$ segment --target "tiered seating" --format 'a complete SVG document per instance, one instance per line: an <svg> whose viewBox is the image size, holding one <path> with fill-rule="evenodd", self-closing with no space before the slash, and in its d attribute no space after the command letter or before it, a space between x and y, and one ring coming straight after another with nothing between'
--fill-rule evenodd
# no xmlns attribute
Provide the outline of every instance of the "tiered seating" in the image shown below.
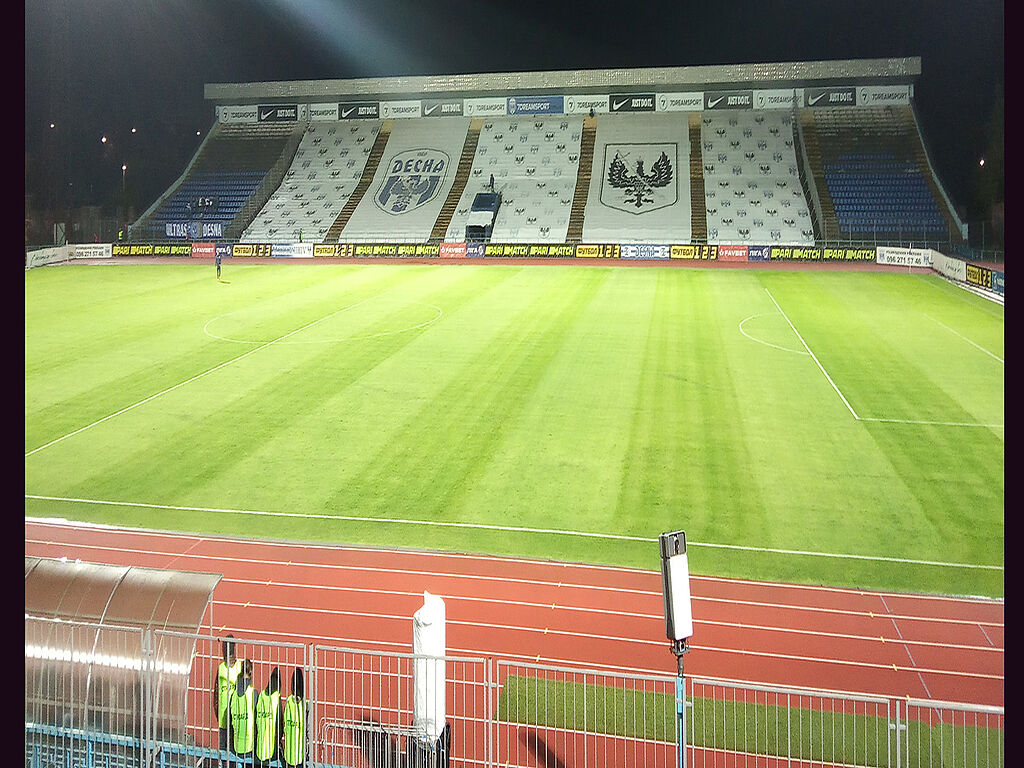
<svg viewBox="0 0 1024 768"><path fill-rule="evenodd" d="M502 203L495 220L491 240L503 242L565 242L577 177L583 122L582 117L563 117L494 119L485 123L481 130L469 179L446 233L445 240L460 241L464 239L471 206L477 193L489 190L490 176L494 177L495 190L502 194Z"/></svg>
<svg viewBox="0 0 1024 768"><path fill-rule="evenodd" d="M395 120L372 180L338 235L341 242L424 242L428 240L456 179L458 166L470 127L470 119L461 117L437 117L433 118Z"/></svg>
<svg viewBox="0 0 1024 768"><path fill-rule="evenodd" d="M598 117L593 154L592 175L582 231L583 241L593 243L689 243L692 231L691 188L689 173L689 120L686 112L605 114Z"/></svg>
<svg viewBox="0 0 1024 768"><path fill-rule="evenodd" d="M800 181L794 144L792 117L787 110L750 112L705 112L702 116L701 135L708 243L727 243L812 245L814 241L813 225Z"/></svg>
<svg viewBox="0 0 1024 768"><path fill-rule="evenodd" d="M295 128L292 124L271 126L218 125L198 156L186 178L143 224L143 230L156 239L164 239L166 223L196 221L230 223L263 182L268 172L281 157Z"/></svg>
<svg viewBox="0 0 1024 768"><path fill-rule="evenodd" d="M223 172L194 172L163 205L154 218L163 233L163 222L201 220L208 222L220 221L226 226L235 216L262 181L265 173L260 171L227 171Z"/></svg>
<svg viewBox="0 0 1024 768"><path fill-rule="evenodd" d="M299 239L300 232L303 240L314 242L322 240L358 184L380 126L379 122L359 120L334 123L310 122L282 184L269 199L242 236L242 241L255 242Z"/></svg>
<svg viewBox="0 0 1024 768"><path fill-rule="evenodd" d="M822 157L824 179L834 205L840 238L855 240L922 238L927 239L946 238L949 229L922 166L920 146L910 111L906 108L878 108L814 110L814 120Z"/></svg>

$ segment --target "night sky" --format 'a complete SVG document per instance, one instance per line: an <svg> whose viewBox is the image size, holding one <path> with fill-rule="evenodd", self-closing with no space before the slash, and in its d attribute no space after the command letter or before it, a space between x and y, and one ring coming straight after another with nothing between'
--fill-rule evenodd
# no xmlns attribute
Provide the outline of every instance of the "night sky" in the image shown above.
<svg viewBox="0 0 1024 768"><path fill-rule="evenodd" d="M980 158L989 152L991 120L1004 89L1003 3L989 0L922 0L908 3L807 0L800 2L601 2L426 0L399 2L379 0L25 0L26 110L26 189L41 206L68 199L74 204L113 205L123 184L140 214L180 175L214 120L214 107L203 98L204 83L350 78L355 77L673 66L920 56L923 68L915 90L918 113L940 177L958 208L972 207ZM122 181L122 162L130 168Z"/></svg>

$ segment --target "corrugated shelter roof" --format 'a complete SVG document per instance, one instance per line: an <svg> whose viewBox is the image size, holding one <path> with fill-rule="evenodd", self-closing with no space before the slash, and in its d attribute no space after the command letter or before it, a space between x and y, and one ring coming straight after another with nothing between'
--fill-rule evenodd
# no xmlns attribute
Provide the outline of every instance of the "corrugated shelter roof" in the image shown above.
<svg viewBox="0 0 1024 768"><path fill-rule="evenodd" d="M26 722L103 730L108 733L140 735L143 702L156 714L160 738L177 738L184 728L187 689L196 640L203 617L221 575L26 557L25 584L26 640ZM168 630L187 636L166 636L152 630Z"/></svg>

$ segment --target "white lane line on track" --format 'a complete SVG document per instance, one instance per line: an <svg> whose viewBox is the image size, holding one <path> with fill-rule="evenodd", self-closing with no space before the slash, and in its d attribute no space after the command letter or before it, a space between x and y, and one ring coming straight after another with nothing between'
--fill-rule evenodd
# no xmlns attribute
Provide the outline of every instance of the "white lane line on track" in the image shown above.
<svg viewBox="0 0 1024 768"><path fill-rule="evenodd" d="M764 288L767 294L780 313L789 325L807 351L826 378L834 390L839 396L855 419L859 421L859 417L831 377L811 350L793 324L774 298L768 289Z"/></svg>
<svg viewBox="0 0 1024 768"><path fill-rule="evenodd" d="M980 622L978 625L989 644L995 647L995 645L984 628Z"/></svg>
<svg viewBox="0 0 1024 768"><path fill-rule="evenodd" d="M793 654L785 654L774 651L764 651L692 645L691 650L712 653L737 654L747 656L759 656L774 659L784 659L820 664L824 663L870 669L879 669L909 672L925 672L935 674L999 680L1005 679L1002 675L954 670L929 669L889 664L842 659L811 657ZM504 630L523 630L543 633L543 630L488 623L462 622L452 622L450 619L448 623L461 623L474 627L486 627ZM576 632L560 631L548 631L548 634L591 637L595 639L622 640L618 638L597 635L581 635ZM634 643L668 648L665 640L651 641L632 639ZM253 608L251 604L217 601L216 605L223 606L231 605L243 608ZM478 649L464 651L469 655L488 654L492 651ZM408 623L409 617L393 617ZM281 633L261 633L279 637ZM363 644L377 641L363 640ZM572 663L579 665L579 659ZM397 643L387 643L391 645L401 645Z"/></svg>
<svg viewBox="0 0 1024 768"><path fill-rule="evenodd" d="M625 593L631 595L661 598L661 593L602 585L580 584L542 580L451 572L388 568L389 573L407 575L473 581L498 582L599 592ZM695 594L691 596L694 601L769 608L777 610L796 610L816 613L875 618L881 615L862 610L841 609L714 597L705 597ZM281 560L232 557L224 555L204 555L199 553L188 556L197 560L272 566L279 566L284 564ZM172 555L168 552L109 545L73 544L74 548L162 557ZM304 567L351 572L378 573L379 566L317 563L290 563L291 567ZM900 619L946 624L965 624L973 626L981 623L995 627L1003 627L1002 623L928 616L898 615ZM349 587L314 585L291 585L314 589L318 588L346 590L354 589ZM49 546L69 546L48 541L27 539L27 543ZM662 614L649 614L643 617L663 620ZM578 610L597 612L603 609L580 607Z"/></svg>
<svg viewBox="0 0 1024 768"><path fill-rule="evenodd" d="M95 421L24 453L26 458L55 444L147 403L161 396L206 376L216 371L309 328L341 312L358 306L375 297L369 297L351 305L346 306L268 342L264 343L233 358L198 374Z"/></svg>
<svg viewBox="0 0 1024 768"><path fill-rule="evenodd" d="M211 507L200 507L39 495L25 493L26 499L97 505L193 512L219 513L295 519L314 519L328 521L365 522L432 527L494 530L506 532L569 536L612 540L654 543L658 538L638 537L613 534L527 527L444 521L431 521L380 517L249 510ZM1003 566L996 565L974 564L840 553L831 553L692 541L687 541L688 546L703 547L787 555L858 560L969 569L1004 570Z"/></svg>
<svg viewBox="0 0 1024 768"><path fill-rule="evenodd" d="M603 585L575 584L567 582L556 582L537 579L525 579L459 572L388 568L390 572L434 578L487 582L493 582L600 592L623 593L638 596L660 598L660 593ZM879 614L866 610L855 610L847 608L834 608L718 597L707 597L694 594L690 597L696 602L705 602L757 607L765 607L777 610L794 610L852 616L878 617ZM1002 627L1004 622L979 622L975 619L897 614L901 620L939 624ZM108 545L74 544L75 548L102 552L109 551L155 557L169 557L172 553L156 550L139 549ZM231 557L226 555L211 555L195 554L190 556L197 560L230 563L236 562L259 565L283 565L282 560ZM346 565L334 563L309 563L289 562L291 566L374 573L381 569L375 565ZM44 546L62 547L69 545L37 540L27 540L28 543ZM347 590L352 588L315 585L303 585L308 589L330 589ZM579 608L583 610L601 610L596 608ZM659 614L648 614L652 617L664 617Z"/></svg>
<svg viewBox="0 0 1024 768"><path fill-rule="evenodd" d="M216 604L247 608L256 608L275 611L307 613L397 621L407 623L409 618L407 614L376 613L361 611L325 608L320 605L313 606L285 605L227 600L219 598ZM694 626L713 626L819 637L835 638L881 644L898 642L874 635L858 635L828 631L711 620L694 618ZM508 625L449 619L448 625L482 626L505 630L515 630L545 634L589 637L590 638L643 644L659 647L666 645L663 639L650 640L629 636L585 633L573 630L545 628L535 625ZM908 645L993 653L1003 653L1003 649L942 642L906 640L900 635L899 641L906 649ZM506 606L510 605L551 609L550 605L536 604L471 597L446 595L444 600L455 602L493 602ZM660 629L663 615L627 614L621 611L574 608L578 611L606 613L618 616L628 615L649 620ZM314 585L286 585L279 582L252 581L225 578L225 582L240 582L248 585L271 586L298 586L311 590ZM417 598L421 597L421 592L358 590L369 592ZM345 587L336 587L344 591Z"/></svg>
<svg viewBox="0 0 1024 768"><path fill-rule="evenodd" d="M293 549L344 551L417 557L431 557L450 560L495 561L565 569L622 572L659 578L657 571L619 566L564 562L523 558L400 548L388 549L381 547L324 544L312 542L242 538L211 534L200 535L175 531L126 527L107 524L66 520L62 518L42 518L26 516L26 521L33 524L68 529L115 531L131 535L161 538L196 538L214 543L224 542L239 545ZM945 602L995 603L1002 604L1004 600L982 596L967 596L897 593L850 588L752 580L691 574L691 583L701 581L739 585L749 585L760 589L767 588L871 596L886 595L917 600L935 600ZM661 596L660 590L648 592Z"/></svg>

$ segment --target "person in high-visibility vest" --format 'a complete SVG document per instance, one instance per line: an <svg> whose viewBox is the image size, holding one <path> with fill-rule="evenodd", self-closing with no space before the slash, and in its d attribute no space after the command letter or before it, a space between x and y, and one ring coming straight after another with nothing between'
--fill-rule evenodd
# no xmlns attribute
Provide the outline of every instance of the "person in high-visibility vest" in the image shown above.
<svg viewBox="0 0 1024 768"><path fill-rule="evenodd" d="M268 685L258 696L255 707L255 766L268 766L277 759L282 735L282 729L280 697L280 672L275 666L271 673Z"/></svg>
<svg viewBox="0 0 1024 768"><path fill-rule="evenodd" d="M232 750L236 755L247 757L253 753L255 737L255 727L254 703L255 695L252 683L253 668L251 660L245 659L233 693L230 698L230 716L232 727Z"/></svg>
<svg viewBox="0 0 1024 768"><path fill-rule="evenodd" d="M229 633L222 642L222 661L218 666L217 678L213 694L214 698L214 710L217 716L219 735L219 748L222 753L229 749L230 739L230 731L229 704L231 696L242 668L242 661L236 657L234 637Z"/></svg>
<svg viewBox="0 0 1024 768"><path fill-rule="evenodd" d="M294 671L292 678L291 691L285 702L283 712L283 740L281 754L283 764L291 767L304 765L307 751L306 728L306 702L304 694L304 683L302 669L297 667Z"/></svg>

